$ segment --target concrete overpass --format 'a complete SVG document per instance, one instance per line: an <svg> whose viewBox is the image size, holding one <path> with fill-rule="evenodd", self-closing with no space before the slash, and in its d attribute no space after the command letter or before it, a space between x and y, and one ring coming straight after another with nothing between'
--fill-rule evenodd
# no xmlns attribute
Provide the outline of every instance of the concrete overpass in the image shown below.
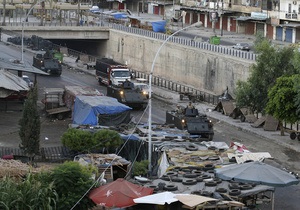
<svg viewBox="0 0 300 210"><path fill-rule="evenodd" d="M110 29L108 27L92 26L57 26L53 25L49 26L50 25L44 26L38 26L26 25L25 23L24 30L24 36L26 37L30 37L34 35L41 37L45 39L65 39L72 40L72 39L76 40L80 39L84 40L91 39L96 40L94 39L101 40L108 40L109 38ZM13 31L18 33L21 35L22 32L22 28L21 24L18 26L1 26L2 29L5 30Z"/></svg>

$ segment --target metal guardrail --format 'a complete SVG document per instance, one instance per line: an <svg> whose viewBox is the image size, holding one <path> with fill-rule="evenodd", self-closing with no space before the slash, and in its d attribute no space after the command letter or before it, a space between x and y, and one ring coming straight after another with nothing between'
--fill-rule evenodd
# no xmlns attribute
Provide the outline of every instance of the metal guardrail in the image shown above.
<svg viewBox="0 0 300 210"><path fill-rule="evenodd" d="M215 45L204 42L200 42L189 39L174 36L169 39L169 42L172 42L178 44L184 45L190 47L197 48L210 51L217 53L223 54L249 60L251 60L255 61L256 59L256 54L250 52L238 50L222 46ZM170 35L155 32L138 28L129 27L122 25L116 24L112 24L110 27L114 29L123 31L129 33L131 33L156 39L162 40L166 40Z"/></svg>
<svg viewBox="0 0 300 210"><path fill-rule="evenodd" d="M178 44L209 51L239 58L255 61L257 55L252 52L243 51L223 46L216 45L205 42L200 42L190 39L188 39L176 36L174 36L169 39L169 41ZM54 23L48 22L44 23L42 27L70 26L75 27L81 27L85 26L92 27L108 27L117 30L123 31L127 33L130 33L142 36L160 40L166 40L170 35L155 32L139 28L125 26L125 25L110 22L102 21L100 23L96 23L90 24L88 23L83 25L78 25L77 22L62 23L58 22L52 22ZM40 26L40 23L34 22L35 23L26 22L23 26ZM8 23L7 26L22 26L22 23L14 22L12 23Z"/></svg>

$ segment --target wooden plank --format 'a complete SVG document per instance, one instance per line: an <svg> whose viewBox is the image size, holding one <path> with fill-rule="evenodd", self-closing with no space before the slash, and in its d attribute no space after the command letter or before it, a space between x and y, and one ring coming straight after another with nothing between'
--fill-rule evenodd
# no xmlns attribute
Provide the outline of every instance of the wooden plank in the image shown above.
<svg viewBox="0 0 300 210"><path fill-rule="evenodd" d="M279 122L279 121L272 116L270 115L269 114L266 118L266 120L263 128L264 128L265 131L276 131L278 130Z"/></svg>
<svg viewBox="0 0 300 210"><path fill-rule="evenodd" d="M60 108L49 109L51 110L46 110L48 114L49 115L61 113L69 112L72 110L66 107L58 107Z"/></svg>

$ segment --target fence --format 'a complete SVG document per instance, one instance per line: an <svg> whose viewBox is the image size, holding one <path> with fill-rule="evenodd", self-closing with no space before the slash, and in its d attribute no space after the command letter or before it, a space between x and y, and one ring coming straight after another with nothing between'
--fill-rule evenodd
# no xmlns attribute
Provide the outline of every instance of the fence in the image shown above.
<svg viewBox="0 0 300 210"><path fill-rule="evenodd" d="M206 42L202 42L196 41L192 39L188 39L183 37L174 36L169 39L169 42L171 42L189 47L191 47L226 55L243 59L251 60L256 61L256 55L252 52L243 51L224 46L215 45ZM125 25L102 21L98 24L88 24L84 27L107 27L124 32L155 39L160 40L166 40L170 35L165 34L163 33L159 33L139 28L125 26ZM80 27L84 26L78 26L77 23L59 23L55 22L53 23L49 22L44 24L43 26L40 26L39 23L24 23L24 26L48 27L65 26ZM8 23L8 26L22 26L22 23L13 22L15 23Z"/></svg>
<svg viewBox="0 0 300 210"><path fill-rule="evenodd" d="M66 160L70 160L72 159L72 155L69 149L65 147L43 147L45 148L40 148L40 154L34 157L35 161L46 162L60 162ZM4 156L5 155L13 155L17 157L24 162L26 162L26 156L23 151L19 148L1 147L0 148L0 157Z"/></svg>

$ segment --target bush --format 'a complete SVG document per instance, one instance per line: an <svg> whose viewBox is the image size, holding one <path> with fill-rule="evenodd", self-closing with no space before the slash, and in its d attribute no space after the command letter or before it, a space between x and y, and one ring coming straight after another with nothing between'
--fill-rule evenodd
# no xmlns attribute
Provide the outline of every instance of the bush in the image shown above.
<svg viewBox="0 0 300 210"><path fill-rule="evenodd" d="M92 148L95 146L95 142L93 138L92 139L92 135L90 132L78 129L75 129L71 128L73 129L68 129L63 135L61 139L62 140L62 144L72 150L79 152L89 152L91 148Z"/></svg>
<svg viewBox="0 0 300 210"><path fill-rule="evenodd" d="M93 134L93 142L97 143L96 144L95 148L105 148L108 150L106 151L111 151L115 149L124 143L121 137L118 132L111 130L107 129L103 129Z"/></svg>
<svg viewBox="0 0 300 210"><path fill-rule="evenodd" d="M143 176L147 175L148 169L148 165L149 161L148 160L144 160L139 162L134 162L133 169L133 175L136 176L141 176L139 175Z"/></svg>

